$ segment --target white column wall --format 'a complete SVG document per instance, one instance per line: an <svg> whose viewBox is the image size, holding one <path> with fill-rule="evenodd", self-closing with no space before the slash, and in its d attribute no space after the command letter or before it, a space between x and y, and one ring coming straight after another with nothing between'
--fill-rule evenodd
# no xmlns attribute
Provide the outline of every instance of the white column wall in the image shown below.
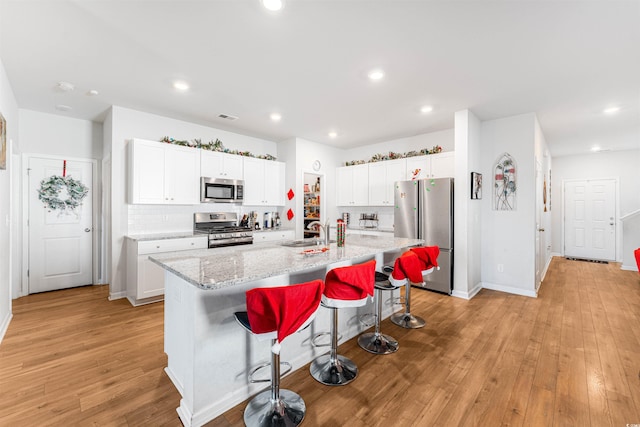
<svg viewBox="0 0 640 427"><path fill-rule="evenodd" d="M482 122L481 127L481 152L483 180L482 218L482 287L535 297L535 140L535 114L531 113L506 118ZM492 209L494 164L505 151L509 153L516 161L517 184L516 209L512 211L497 211ZM498 271L498 265L502 266L502 272Z"/></svg>
<svg viewBox="0 0 640 427"><path fill-rule="evenodd" d="M13 293L12 288L17 289L20 283L11 283L15 267L19 269L19 255L12 246L11 232L14 226L11 222L17 220L12 215L12 207L15 202L14 193L11 187L12 162L11 155L13 146L19 152L19 115L16 101L3 64L0 59L0 112L6 120L6 136L7 148L6 152L7 168L0 171L0 342L4 336L12 316L11 298Z"/></svg>

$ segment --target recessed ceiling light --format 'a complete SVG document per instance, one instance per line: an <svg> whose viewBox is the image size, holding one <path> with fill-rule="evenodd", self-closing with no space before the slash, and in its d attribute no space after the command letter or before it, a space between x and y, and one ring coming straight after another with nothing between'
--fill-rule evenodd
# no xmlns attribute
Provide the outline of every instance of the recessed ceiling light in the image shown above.
<svg viewBox="0 0 640 427"><path fill-rule="evenodd" d="M598 146L593 146L591 149L592 152L597 152L601 150L602 149Z"/></svg>
<svg viewBox="0 0 640 427"><path fill-rule="evenodd" d="M330 138L336 138L337 136L337 132L333 131L331 132L329 132L328 135Z"/></svg>
<svg viewBox="0 0 640 427"><path fill-rule="evenodd" d="M182 81L175 81L173 84L173 86L176 90L181 91L187 91L190 87L186 82Z"/></svg>
<svg viewBox="0 0 640 427"><path fill-rule="evenodd" d="M429 105L425 105L427 106L423 106L420 111L423 113L429 113L433 111L433 107Z"/></svg>
<svg viewBox="0 0 640 427"><path fill-rule="evenodd" d="M100 93L96 90L92 90L94 89L90 90L85 94L88 96L96 96Z"/></svg>
<svg viewBox="0 0 640 427"><path fill-rule="evenodd" d="M384 76L384 72L381 70L377 69L370 72L369 72L368 76L371 80L376 81L382 79Z"/></svg>
<svg viewBox="0 0 640 427"><path fill-rule="evenodd" d="M61 81L62 82L58 82L56 86L58 90L62 91L63 92L69 92L74 90L76 88L75 87L72 83Z"/></svg>
<svg viewBox="0 0 640 427"><path fill-rule="evenodd" d="M270 116L271 120L277 122L281 120L281 115L277 113L272 113Z"/></svg>
<svg viewBox="0 0 640 427"><path fill-rule="evenodd" d="M264 7L268 10L273 11L278 11L282 9L284 5L283 0L262 0L262 3Z"/></svg>
<svg viewBox="0 0 640 427"><path fill-rule="evenodd" d="M55 105L55 108L60 111L68 111L72 110L72 107L67 105L60 104L56 104L58 105Z"/></svg>
<svg viewBox="0 0 640 427"><path fill-rule="evenodd" d="M608 114L613 114L619 111L620 109L620 107L610 107L603 110L603 113Z"/></svg>

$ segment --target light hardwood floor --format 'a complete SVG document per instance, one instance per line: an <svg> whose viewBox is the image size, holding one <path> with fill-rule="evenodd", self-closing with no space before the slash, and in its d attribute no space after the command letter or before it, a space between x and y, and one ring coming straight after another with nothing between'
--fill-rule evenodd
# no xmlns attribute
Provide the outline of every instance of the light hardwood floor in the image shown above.
<svg viewBox="0 0 640 427"><path fill-rule="evenodd" d="M382 330L400 341L400 350L393 355L377 356L361 351L354 339L340 346L340 353L352 358L360 368L360 376L346 387L326 387L312 380L305 367L284 378L282 386L300 393L309 408L303 426L481 426L516 425L541 426L621 426L640 422L640 274L621 270L618 264L603 265L554 258L537 299L484 290L469 302L417 289L412 292L412 310L427 320L426 328L406 331L384 320ZM140 426L181 426L175 410L179 403L179 395L162 370L167 360L163 352L162 303L133 308L125 300L107 301L107 286L95 286L27 296L14 301L14 318L0 347L0 426L68 426L79 425ZM242 403L207 425L216 427L242 426Z"/></svg>

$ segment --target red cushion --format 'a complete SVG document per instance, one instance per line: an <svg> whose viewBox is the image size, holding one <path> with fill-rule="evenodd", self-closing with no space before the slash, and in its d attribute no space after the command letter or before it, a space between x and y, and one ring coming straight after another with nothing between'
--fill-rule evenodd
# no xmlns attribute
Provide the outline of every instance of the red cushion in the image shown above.
<svg viewBox="0 0 640 427"><path fill-rule="evenodd" d="M639 248L635 250L634 253L637 265L637 266L640 273L640 248Z"/></svg>
<svg viewBox="0 0 640 427"><path fill-rule="evenodd" d="M419 283L423 282L422 273L423 268L422 267L423 263L420 259L417 254L411 251L407 251L397 258L395 262L394 269L392 273L392 277L397 280L407 279L413 283Z"/></svg>
<svg viewBox="0 0 640 427"><path fill-rule="evenodd" d="M422 270L426 270L438 266L437 259L439 255L440 251L438 246L430 246L426 247L421 247L409 249L419 257L422 263Z"/></svg>
<svg viewBox="0 0 640 427"><path fill-rule="evenodd" d="M247 313L252 332L257 334L278 331L278 341L282 342L286 337L298 330L319 307L324 287L322 280L315 280L310 282L286 286L266 288L256 288L246 292Z"/></svg>
<svg viewBox="0 0 640 427"><path fill-rule="evenodd" d="M364 263L350 266L334 268L327 273L325 280L325 289L324 294L329 298L343 300L359 300L367 297L367 295L373 296L374 292L375 278L375 269L376 261L372 260Z"/></svg>

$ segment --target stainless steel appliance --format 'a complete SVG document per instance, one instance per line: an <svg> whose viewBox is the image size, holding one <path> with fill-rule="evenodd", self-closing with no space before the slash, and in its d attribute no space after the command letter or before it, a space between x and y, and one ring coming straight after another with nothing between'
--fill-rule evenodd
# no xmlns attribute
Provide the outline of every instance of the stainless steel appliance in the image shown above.
<svg viewBox="0 0 640 427"><path fill-rule="evenodd" d="M240 203L243 201L244 183L242 180L237 180L216 178L201 177L201 202L214 203Z"/></svg>
<svg viewBox="0 0 640 427"><path fill-rule="evenodd" d="M451 294L453 286L453 231L453 204L454 182L453 178L439 178L395 182L394 209L394 235L398 237L425 239L425 246L433 246L437 245L440 249L438 260L439 269L426 276L424 287L431 290Z"/></svg>
<svg viewBox="0 0 640 427"><path fill-rule="evenodd" d="M243 226L238 225L238 215L235 213L194 213L194 233L199 234L208 234L208 248L227 246L249 244L253 244L253 234L252 229L245 225Z"/></svg>

